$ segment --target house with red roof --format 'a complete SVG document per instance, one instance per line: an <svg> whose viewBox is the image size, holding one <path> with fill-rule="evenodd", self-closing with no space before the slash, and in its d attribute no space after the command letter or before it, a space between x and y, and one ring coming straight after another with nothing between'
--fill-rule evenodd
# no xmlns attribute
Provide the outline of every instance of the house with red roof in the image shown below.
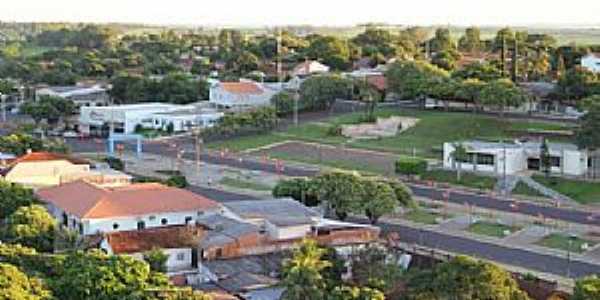
<svg viewBox="0 0 600 300"><path fill-rule="evenodd" d="M330 71L330 67L319 62L310 60L299 64L293 69L290 75L293 77L304 77L316 74L326 73Z"/></svg>
<svg viewBox="0 0 600 300"><path fill-rule="evenodd" d="M247 108L265 106L271 105L270 100L278 91L256 82L250 81L242 81L238 82L217 82L212 85L209 92L209 102L218 107L229 108Z"/></svg>
<svg viewBox="0 0 600 300"><path fill-rule="evenodd" d="M84 181L76 181L53 187L36 190L37 197L47 206L48 210L63 226L77 231L82 235L93 235L101 233L138 230L175 225L194 224L196 219L206 216L219 213L222 208L217 202L186 190L167 186L156 183L141 183L115 187L103 187Z"/></svg>

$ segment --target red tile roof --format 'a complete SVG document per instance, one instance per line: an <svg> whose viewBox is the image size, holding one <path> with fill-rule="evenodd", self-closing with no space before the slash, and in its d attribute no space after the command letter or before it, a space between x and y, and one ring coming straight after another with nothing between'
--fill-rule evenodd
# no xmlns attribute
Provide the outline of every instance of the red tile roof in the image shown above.
<svg viewBox="0 0 600 300"><path fill-rule="evenodd" d="M264 92L257 84L250 82L223 82L222 81L221 86L225 91L232 93L241 94L261 94Z"/></svg>
<svg viewBox="0 0 600 300"><path fill-rule="evenodd" d="M55 187L40 189L36 193L41 200L54 205L82 219L106 218L144 215L156 213L176 212L214 209L220 206L217 202L183 189L174 188L155 183L143 183L111 188L102 188L83 181L77 181Z"/></svg>
<svg viewBox="0 0 600 300"><path fill-rule="evenodd" d="M201 227L181 225L183 226L172 226L146 229L142 230L118 232L108 233L104 235L111 248L115 254L128 254L144 252L155 248L162 249L187 248L192 248L197 246L201 238L204 234L204 229Z"/></svg>

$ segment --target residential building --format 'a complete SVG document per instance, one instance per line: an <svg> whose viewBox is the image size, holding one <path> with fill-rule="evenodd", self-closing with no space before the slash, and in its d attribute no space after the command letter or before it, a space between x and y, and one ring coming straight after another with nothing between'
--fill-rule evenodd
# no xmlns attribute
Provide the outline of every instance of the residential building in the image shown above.
<svg viewBox="0 0 600 300"><path fill-rule="evenodd" d="M79 130L83 135L103 136L107 136L112 128L113 132L117 133L130 134L135 133L136 129L140 127L148 129L166 130L169 124L173 124L173 132L182 132L197 128L201 128L212 127L224 114L218 110L212 109L198 105L181 105L161 103L144 103L142 104L137 104L97 107L81 107L79 119Z"/></svg>
<svg viewBox="0 0 600 300"><path fill-rule="evenodd" d="M206 215L219 213L222 208L217 202L183 189L171 187L156 183L140 183L117 187L101 187L85 181L76 181L53 187L37 190L36 194L42 202L46 204L49 211L63 226L76 230L83 235L137 230L174 225L194 224L195 220Z"/></svg>
<svg viewBox="0 0 600 300"><path fill-rule="evenodd" d="M53 96L62 98L72 100L77 107L85 107L104 106L110 104L110 98L107 89L104 88L98 85L88 86L79 86L76 85L72 86L59 86L43 87L36 90L36 100L39 100L43 96Z"/></svg>
<svg viewBox="0 0 600 300"><path fill-rule="evenodd" d="M43 152L30 152L22 156L9 161L6 166L0 169L0 173L5 181L16 183L32 188L38 188L56 186L61 184L78 180L84 180L95 183L102 186L117 186L129 184L131 181L131 176L111 169L94 169L88 161L63 154Z"/></svg>
<svg viewBox="0 0 600 300"><path fill-rule="evenodd" d="M250 81L243 81L241 82L217 82L211 85L210 89L209 102L218 107L229 108L248 108L266 106L271 104L271 99L279 90L269 88L261 84Z"/></svg>
<svg viewBox="0 0 600 300"><path fill-rule="evenodd" d="M593 53L589 53L581 58L581 66L586 69L595 73L600 73L600 54Z"/></svg>
<svg viewBox="0 0 600 300"><path fill-rule="evenodd" d="M330 71L330 67L323 64L317 61L306 61L296 66L292 71L290 75L293 77L304 77L312 75L326 73Z"/></svg>
<svg viewBox="0 0 600 300"><path fill-rule="evenodd" d="M460 142L465 147L467 154L467 158L460 163L461 170L492 173L501 175L504 174L510 175L525 171L537 171L541 170L541 164L540 160L541 146L541 142L518 142L508 143L474 141ZM551 166L550 171L555 174L571 176L584 176L587 174L589 161L587 151L578 149L577 145L562 143L548 143ZM448 169L454 169L458 167L458 163L453 156L457 143L445 143L443 146L444 157L443 166Z"/></svg>

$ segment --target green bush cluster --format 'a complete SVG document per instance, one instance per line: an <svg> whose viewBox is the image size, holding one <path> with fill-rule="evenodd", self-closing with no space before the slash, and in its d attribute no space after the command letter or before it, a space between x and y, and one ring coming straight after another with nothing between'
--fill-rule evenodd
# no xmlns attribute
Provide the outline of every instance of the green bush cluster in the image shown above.
<svg viewBox="0 0 600 300"><path fill-rule="evenodd" d="M428 165L426 159L407 157L401 157L396 163L395 167L396 173L406 175L421 175L427 171Z"/></svg>

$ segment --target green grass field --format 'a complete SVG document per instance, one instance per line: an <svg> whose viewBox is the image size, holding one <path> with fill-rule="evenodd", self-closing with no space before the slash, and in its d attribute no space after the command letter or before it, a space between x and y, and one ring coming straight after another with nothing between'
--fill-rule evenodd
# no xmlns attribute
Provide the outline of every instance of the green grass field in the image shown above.
<svg viewBox="0 0 600 300"><path fill-rule="evenodd" d="M596 243L577 237L571 238L565 234L561 234L555 233L547 236L540 240L535 244L545 247L552 248L567 251L571 251L577 253L582 253L587 250L582 249L582 245L587 243L590 248L596 244ZM571 240L571 243L568 241Z"/></svg>
<svg viewBox="0 0 600 300"><path fill-rule="evenodd" d="M514 189L513 188L512 194L532 197L545 197L544 195L538 192L538 191L531 188L526 184L522 182L519 182Z"/></svg>
<svg viewBox="0 0 600 300"><path fill-rule="evenodd" d="M433 170L425 173L426 174L421 175L421 179L425 180L429 180L437 182L441 182L456 185L479 189L489 190L493 189L497 181L497 179L493 177L483 176L472 173L462 172L460 181L457 181L456 173L455 171L441 170Z"/></svg>
<svg viewBox="0 0 600 300"><path fill-rule="evenodd" d="M400 116L415 117L420 119L418 125L394 137L371 140L362 140L350 141L346 138L339 136L332 136L327 134L328 128L333 125L355 123L360 120L363 112L351 113L334 117L318 123L307 123L297 127L291 127L284 131L276 132L254 136L230 139L226 141L206 144L210 149L227 148L236 151L251 149L287 140L294 140L336 145L343 143L350 147L401 154L415 154L422 157L431 158L439 158L443 142L471 139L484 139L489 140L512 139L517 137L515 131L521 131L529 129L557 130L568 129L563 126L549 123L522 121L508 121L488 116L465 113L452 113L433 111L399 110L400 109L381 109L376 112L378 117Z"/></svg>
<svg viewBox="0 0 600 300"><path fill-rule="evenodd" d="M565 195L582 204L595 204L600 203L600 184L597 183L580 181L569 179L555 177L547 178L542 175L534 175L533 179L542 184L556 191Z"/></svg>
<svg viewBox="0 0 600 300"><path fill-rule="evenodd" d="M490 236L500 238L502 238L506 236L505 232L510 232L510 234L516 232L519 228L506 225L502 224L487 222L477 222L468 227L468 231L476 234Z"/></svg>
<svg viewBox="0 0 600 300"><path fill-rule="evenodd" d="M417 223L432 225L438 224L438 219L443 217L440 214L420 209L415 209L417 210L412 210L403 215L404 218L412 222Z"/></svg>
<svg viewBox="0 0 600 300"><path fill-rule="evenodd" d="M253 190L258 191L271 191L272 189L273 188L264 184L258 183L252 181L235 178L226 176L222 178L219 182L220 184L236 188Z"/></svg>

